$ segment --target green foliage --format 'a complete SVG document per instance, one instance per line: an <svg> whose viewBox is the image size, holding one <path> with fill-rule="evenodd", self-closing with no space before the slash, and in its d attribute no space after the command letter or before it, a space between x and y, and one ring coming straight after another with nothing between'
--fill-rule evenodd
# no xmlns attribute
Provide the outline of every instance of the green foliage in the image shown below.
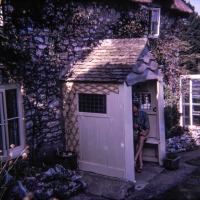
<svg viewBox="0 0 200 200"><path fill-rule="evenodd" d="M119 19L117 23L114 25L113 30L113 34L118 37L123 38L127 38L142 37L145 33L145 29L147 29L148 15L148 14L147 10L138 10L137 12L133 13L130 15L128 11L126 12L127 11L122 12L122 14Z"/></svg>
<svg viewBox="0 0 200 200"><path fill-rule="evenodd" d="M20 156L17 156L19 157L13 159L13 153L15 145L13 144L11 144L10 146L11 150L10 148L11 153L10 154L7 158L7 160L3 161L3 152L4 151L0 150L0 200L2 200L4 196L4 194L6 190L12 182L13 181L13 177L10 176L10 172L15 168L17 164L21 159L25 159L27 158L27 154L26 152L29 148L29 146L26 146L21 152Z"/></svg>
<svg viewBox="0 0 200 200"><path fill-rule="evenodd" d="M1 33L0 34L0 62L8 66L8 64L10 68L15 68L20 66L20 63L26 60L28 60L29 56L23 49L22 50L18 42L18 37L17 39L16 35L9 35Z"/></svg>
<svg viewBox="0 0 200 200"><path fill-rule="evenodd" d="M56 30L59 30L60 26L63 26L63 33L66 36L72 36L76 35L76 36L80 35L80 27L86 26L90 26L95 15L95 14L91 15L91 13L84 9L80 6L75 5L73 1L53 0L35 0L37 1L29 0L20 0L20 2L16 1L12 3L14 9L12 13L12 22L19 33L21 29L25 30L29 27L50 28L52 32L56 32ZM60 16L62 12L63 16Z"/></svg>
<svg viewBox="0 0 200 200"><path fill-rule="evenodd" d="M189 73L197 73L199 70L197 65L197 61L200 57L200 18L197 13L194 13L190 15L190 17L186 20L180 20L178 26L180 30L180 39L188 44L188 47L182 50L180 57L180 65L186 68L191 72Z"/></svg>
<svg viewBox="0 0 200 200"><path fill-rule="evenodd" d="M173 104L171 107L170 105L165 107L164 109L165 125L166 136L167 138L173 134L175 135L179 133L182 133L182 128L179 126L178 126L181 114L180 113L178 109L177 105Z"/></svg>
<svg viewBox="0 0 200 200"><path fill-rule="evenodd" d="M179 103L180 91L180 75L185 74L198 73L197 62L197 58L200 58L200 25L200 20L199 15L193 14L188 18L173 18L169 16L163 16L162 21L162 26L166 28L161 30L159 38L150 40L151 47L152 51L160 66L160 70L163 72L164 88L165 106L171 105Z"/></svg>

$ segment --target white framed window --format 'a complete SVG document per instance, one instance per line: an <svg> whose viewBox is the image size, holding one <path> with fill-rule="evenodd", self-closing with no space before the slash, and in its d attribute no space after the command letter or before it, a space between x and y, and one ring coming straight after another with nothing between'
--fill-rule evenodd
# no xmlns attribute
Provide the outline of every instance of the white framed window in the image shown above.
<svg viewBox="0 0 200 200"><path fill-rule="evenodd" d="M2 155L6 157L10 154L12 150L13 157L19 156L25 145L24 128L23 118L22 103L21 89L19 85L13 84L7 84L5 85L0 85L0 148L2 151ZM16 145L13 149L10 148L11 143L12 144Z"/></svg>
<svg viewBox="0 0 200 200"><path fill-rule="evenodd" d="M158 37L160 33L160 8L150 8L149 11L149 21L150 19L149 24L149 37Z"/></svg>
<svg viewBox="0 0 200 200"><path fill-rule="evenodd" d="M200 75L189 75L185 76L181 76L180 82L181 86L181 90L180 107L180 112L182 113L181 120L181 124L182 126L195 127L200 128Z"/></svg>

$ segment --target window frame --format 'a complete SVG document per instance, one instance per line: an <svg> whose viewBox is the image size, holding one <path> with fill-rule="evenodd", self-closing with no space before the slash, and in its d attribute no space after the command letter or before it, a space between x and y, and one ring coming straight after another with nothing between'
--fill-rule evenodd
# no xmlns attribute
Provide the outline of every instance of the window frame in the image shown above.
<svg viewBox="0 0 200 200"><path fill-rule="evenodd" d="M0 111L1 116L3 119L4 123L2 124L1 125L3 135L2 138L2 143L4 143L3 152L2 160L3 158L3 160L8 158L10 153L12 152L14 158L20 155L25 146L25 130L23 112L23 106L22 99L21 88L19 84L3 84L5 85L0 85L0 90L2 98L3 101L0 101L0 102L3 106L3 111L1 112ZM6 90L13 90L11 89L16 89L16 93L17 107L18 114L17 119L18 117L19 138L19 146L17 146L12 149L11 148L5 149L10 146L8 139L8 122L7 124L8 119L6 109L7 108L6 105L7 104L6 99ZM3 112L4 112L4 114L2 113Z"/></svg>
<svg viewBox="0 0 200 200"><path fill-rule="evenodd" d="M181 75L180 80L181 95L180 96L180 111L181 115L180 124L182 126L187 126L190 128L195 128L200 129L200 122L199 125L195 125L194 122L194 116L200 116L200 111L196 111L194 110L194 106L199 106L200 108L200 101L199 103L195 102L193 102L194 97L200 97L200 93L199 95L193 94L193 83L192 81L196 79L197 80L200 82L200 75ZM189 82L188 87L190 87L185 89L188 89L188 101L185 101L185 96L182 92L183 85L182 82L184 80L188 80ZM186 108L185 110L186 106L188 109L188 116L186 115L187 113L185 112ZM186 121L186 120L188 119L188 125Z"/></svg>
<svg viewBox="0 0 200 200"><path fill-rule="evenodd" d="M161 11L160 8L156 7L151 7L153 8L149 8L149 26L148 37L151 38L155 38L159 37L160 33L160 15ZM157 22L156 32L154 35L152 32L152 22L153 24L152 19L153 14L152 16L153 11L158 11Z"/></svg>

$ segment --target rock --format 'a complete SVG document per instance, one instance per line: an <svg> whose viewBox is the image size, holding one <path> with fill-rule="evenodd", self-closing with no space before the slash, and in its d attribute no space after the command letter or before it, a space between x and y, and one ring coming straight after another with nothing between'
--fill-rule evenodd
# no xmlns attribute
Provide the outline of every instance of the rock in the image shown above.
<svg viewBox="0 0 200 200"><path fill-rule="evenodd" d="M72 170L66 169L62 166L57 164L54 168L51 168L44 172L38 175L36 179L32 178L25 178L24 183L29 190L35 194L35 198L39 200L44 200L49 199L54 197L60 199L67 199L72 195L86 188L86 184L82 179L81 181L81 176L76 174L76 171Z"/></svg>

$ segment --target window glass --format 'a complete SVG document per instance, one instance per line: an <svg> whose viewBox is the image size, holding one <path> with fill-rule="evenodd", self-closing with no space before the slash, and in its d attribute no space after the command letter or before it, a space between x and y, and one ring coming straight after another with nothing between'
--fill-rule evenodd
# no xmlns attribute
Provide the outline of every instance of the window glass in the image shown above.
<svg viewBox="0 0 200 200"><path fill-rule="evenodd" d="M18 146L20 145L19 136L19 126L18 119L14 119L16 120L9 120L8 123L9 141L9 145L14 144L16 145L14 146Z"/></svg>
<svg viewBox="0 0 200 200"><path fill-rule="evenodd" d="M106 113L106 95L98 94L79 94L79 112L83 112L96 113Z"/></svg>
<svg viewBox="0 0 200 200"><path fill-rule="evenodd" d="M193 125L198 126L200 126L200 115L193 115Z"/></svg>
<svg viewBox="0 0 200 200"><path fill-rule="evenodd" d="M200 96L193 96L193 103L200 104Z"/></svg>
<svg viewBox="0 0 200 200"><path fill-rule="evenodd" d="M151 8L149 12L150 12L150 25L149 36L159 36L160 20L160 9L158 8Z"/></svg>
<svg viewBox="0 0 200 200"><path fill-rule="evenodd" d="M10 118L16 117L18 116L17 103L17 93L16 89L12 89L10 90L6 90L6 95L7 111L7 117Z"/></svg>
<svg viewBox="0 0 200 200"><path fill-rule="evenodd" d="M200 109L200 106L198 105L194 106L196 105L193 106L193 111L198 111L199 113Z"/></svg>
<svg viewBox="0 0 200 200"><path fill-rule="evenodd" d="M152 35L157 34L158 30L158 25L159 15L159 11L157 10L152 10L151 23L151 33L154 34Z"/></svg>
<svg viewBox="0 0 200 200"><path fill-rule="evenodd" d="M18 117L17 100L17 91L16 89L12 89L10 90L6 90L6 97L7 115L8 124L9 140L9 144L15 144L15 146L18 146L19 144L19 134Z"/></svg>
<svg viewBox="0 0 200 200"><path fill-rule="evenodd" d="M183 108L183 124L185 125L189 125L190 123L190 109L189 105L183 105L182 110Z"/></svg>
<svg viewBox="0 0 200 200"><path fill-rule="evenodd" d="M133 93L133 102L136 101L134 102L139 102L140 104L140 108L143 109L151 109L151 93L147 92L136 92L138 93Z"/></svg>

